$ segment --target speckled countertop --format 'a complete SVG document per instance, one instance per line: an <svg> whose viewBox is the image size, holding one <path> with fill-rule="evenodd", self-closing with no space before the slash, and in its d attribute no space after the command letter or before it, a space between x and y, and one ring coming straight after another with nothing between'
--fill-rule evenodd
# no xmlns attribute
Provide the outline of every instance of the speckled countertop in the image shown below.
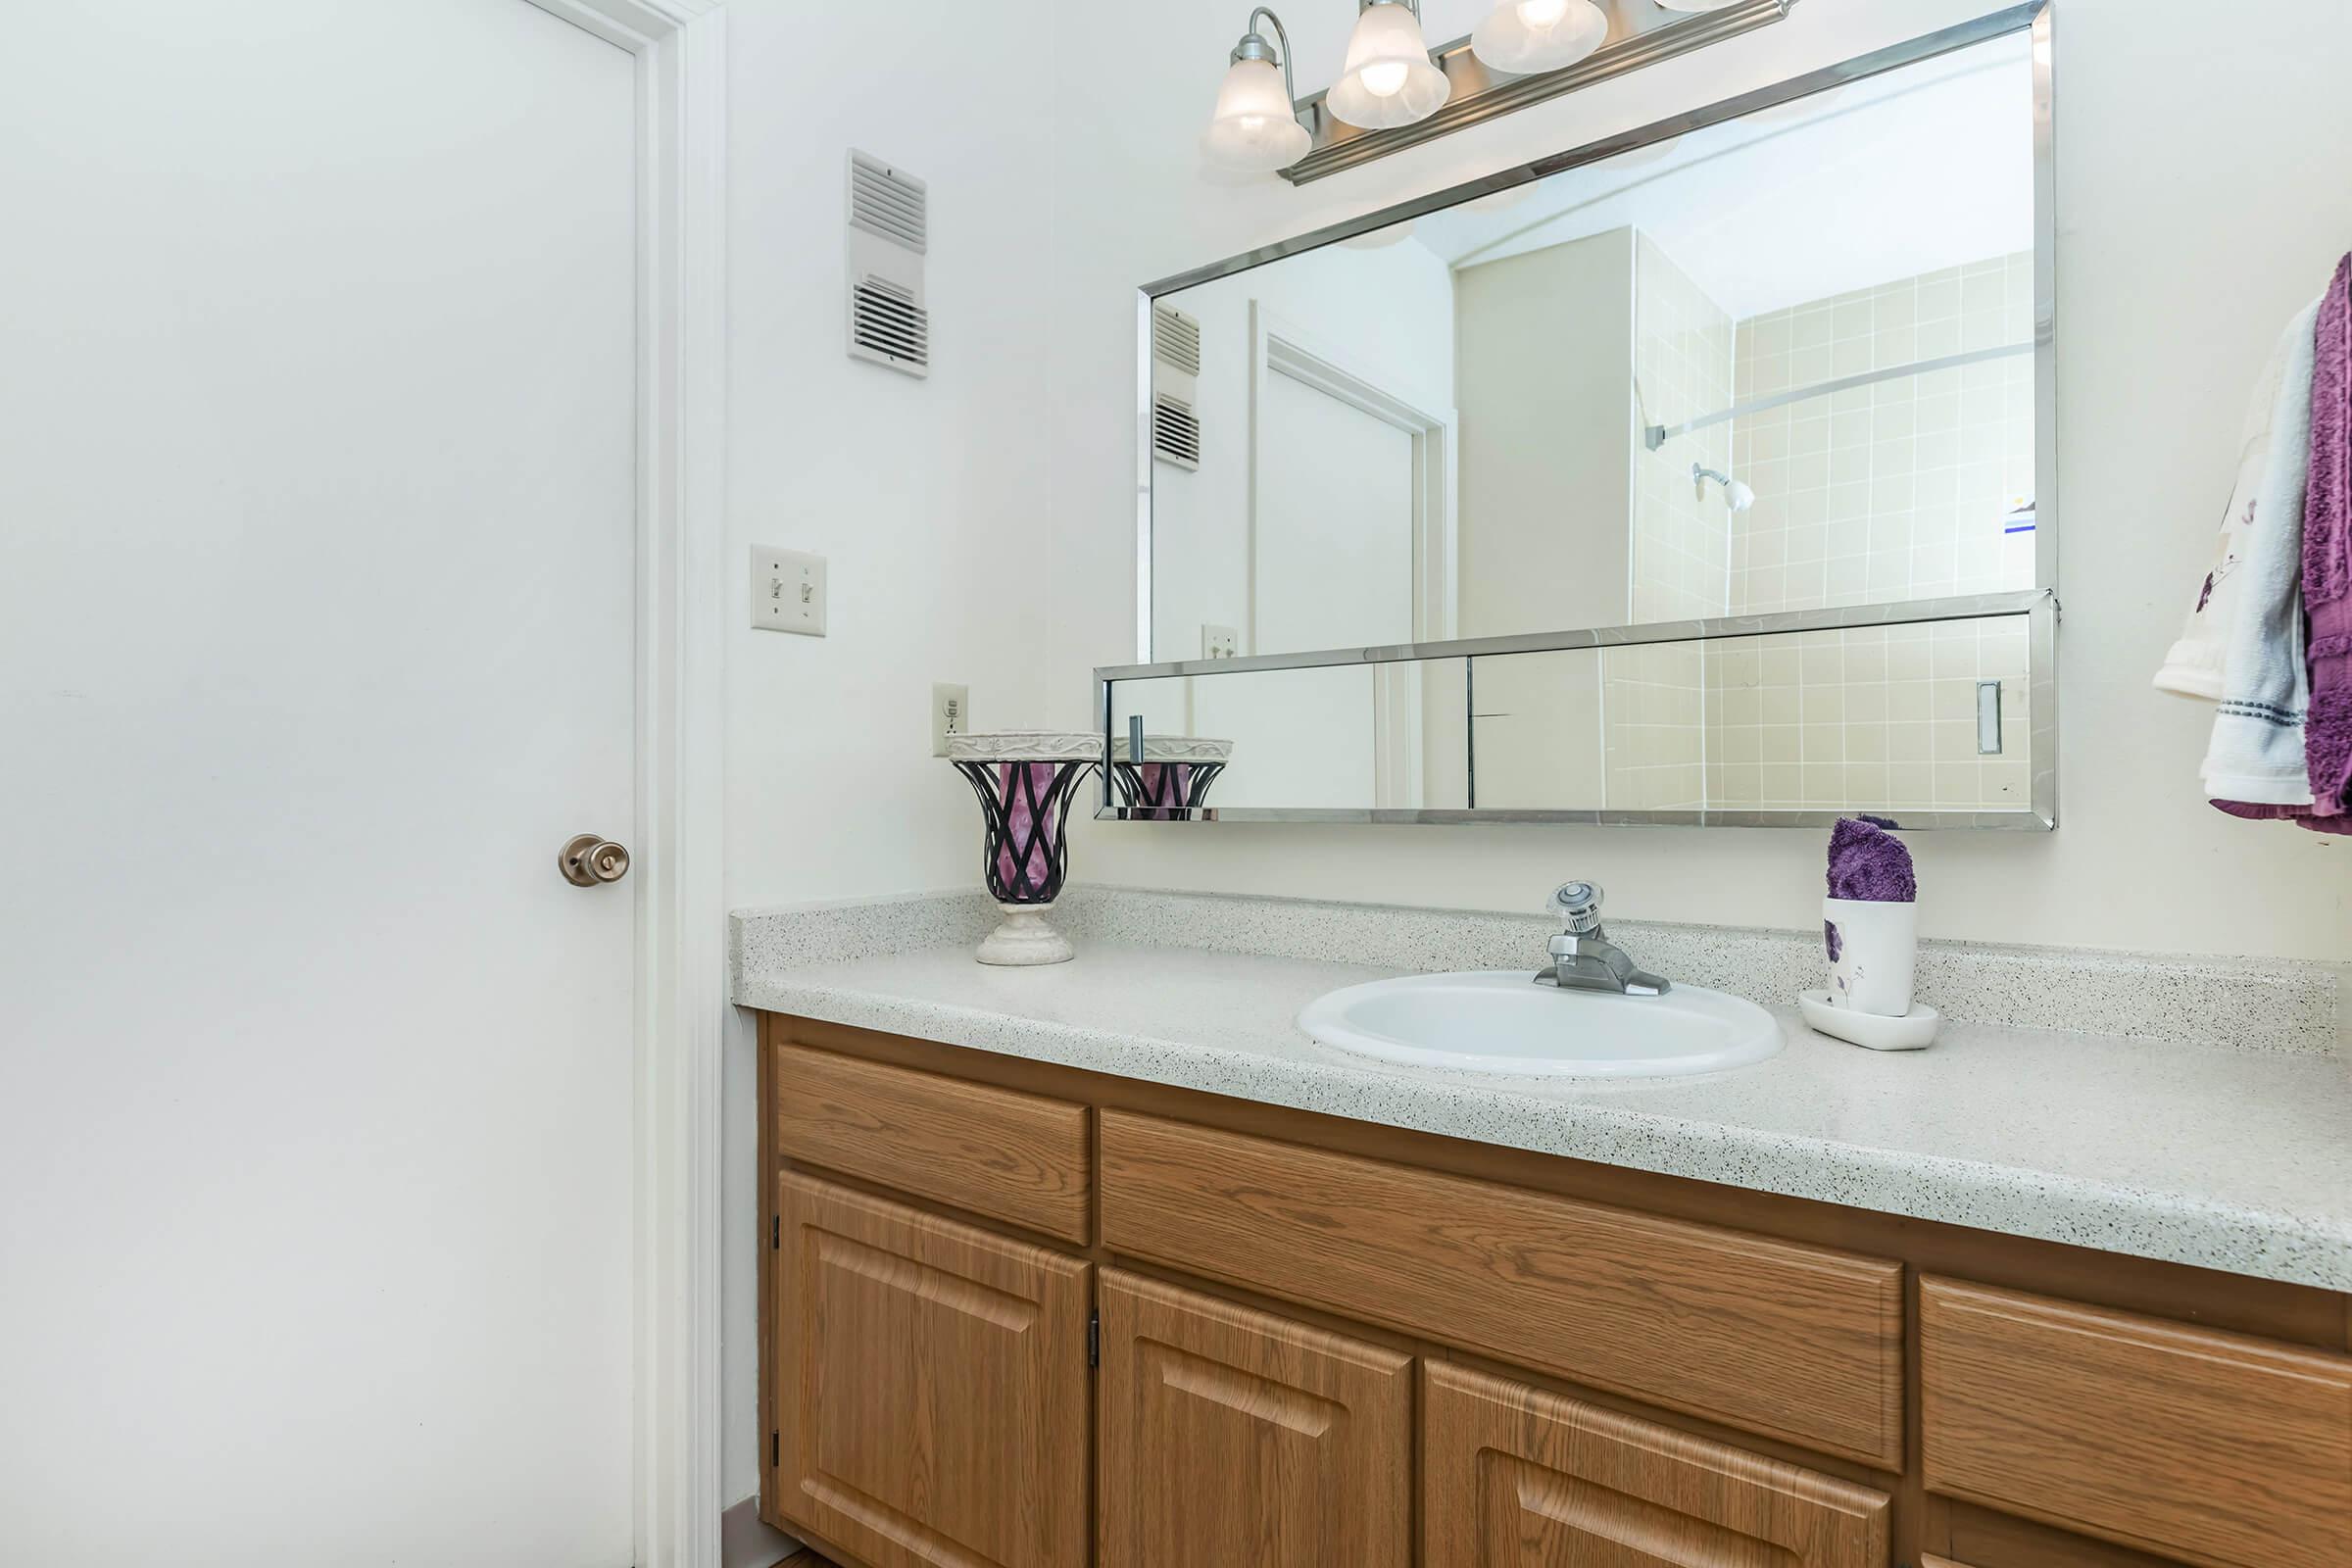
<svg viewBox="0 0 2352 1568"><path fill-rule="evenodd" d="M1928 1052L1879 1054L1814 1034L1783 1006L1787 1050L1759 1066L1698 1077L1630 1081L1536 1080L1387 1066L1319 1046L1293 1022L1301 1005L1328 991L1398 969L1080 938L1077 961L1039 969L989 969L957 939L874 957L746 954L739 935L734 1000L741 1004L1354 1119L2012 1234L2340 1290L2352 1290L2352 1073L2341 1054L2254 1052L1979 1024L1951 1024Z"/></svg>

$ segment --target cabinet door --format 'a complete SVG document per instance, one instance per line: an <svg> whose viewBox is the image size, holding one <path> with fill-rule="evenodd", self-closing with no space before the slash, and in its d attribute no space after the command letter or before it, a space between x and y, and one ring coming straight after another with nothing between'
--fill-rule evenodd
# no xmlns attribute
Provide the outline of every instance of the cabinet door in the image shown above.
<svg viewBox="0 0 2352 1568"><path fill-rule="evenodd" d="M1196 1565L1247 1565L1250 1568L1401 1568L1410 1561L1411 1410L1409 1356L1116 1270L1102 1276L1099 1486L1102 1568L1192 1568Z"/></svg>
<svg viewBox="0 0 2352 1568"><path fill-rule="evenodd" d="M1876 1491L1513 1382L1436 1362L1426 1367L1424 1404L1424 1562L1427 1568L1886 1568L1889 1557L1888 1498Z"/></svg>
<svg viewBox="0 0 2352 1568"><path fill-rule="evenodd" d="M1080 1568L1087 1560L1088 1264L808 1177L781 1176L775 1355L781 1510L808 1529L880 1568Z"/></svg>

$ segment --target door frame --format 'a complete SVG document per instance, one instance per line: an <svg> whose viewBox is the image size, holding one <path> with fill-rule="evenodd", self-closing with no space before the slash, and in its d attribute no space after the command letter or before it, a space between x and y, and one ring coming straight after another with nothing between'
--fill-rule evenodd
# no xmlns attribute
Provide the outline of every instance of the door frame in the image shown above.
<svg viewBox="0 0 2352 1568"><path fill-rule="evenodd" d="M635 1004L633 1023L632 1501L635 1568L715 1568L720 1560L721 1471L720 1339L720 1089L726 1002L723 869L723 662L725 427L726 19L720 0L529 0L532 4L631 53L636 63L636 630Z"/></svg>
<svg viewBox="0 0 2352 1568"><path fill-rule="evenodd" d="M1388 383L1395 379L1348 364L1254 298L1250 301L1248 542L1249 564L1245 609L1251 654L1262 652L1258 640L1257 548L1261 511L1261 422L1267 375L1284 375L1405 432L1412 440L1414 496L1413 640L1454 637L1458 597L1456 410ZM1418 664L1375 663L1375 809L1420 808L1424 804L1423 673Z"/></svg>

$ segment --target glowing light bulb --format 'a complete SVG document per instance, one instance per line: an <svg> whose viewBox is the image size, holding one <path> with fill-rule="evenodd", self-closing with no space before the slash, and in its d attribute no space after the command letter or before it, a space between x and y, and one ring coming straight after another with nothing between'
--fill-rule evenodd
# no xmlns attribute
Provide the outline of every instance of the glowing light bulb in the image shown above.
<svg viewBox="0 0 2352 1568"><path fill-rule="evenodd" d="M1393 0L1374 0L1358 13L1340 76L1325 96L1326 109L1340 122L1371 130L1413 123L1436 112L1450 97L1450 78L1432 61L1418 17L1408 5ZM1500 0L1506 10L1517 0Z"/></svg>
<svg viewBox="0 0 2352 1568"><path fill-rule="evenodd" d="M1609 19L1592 0L1497 0L1470 35L1472 51L1482 63L1495 70L1518 74L1535 74L1566 68L1588 57L1604 43L1610 27Z"/></svg>

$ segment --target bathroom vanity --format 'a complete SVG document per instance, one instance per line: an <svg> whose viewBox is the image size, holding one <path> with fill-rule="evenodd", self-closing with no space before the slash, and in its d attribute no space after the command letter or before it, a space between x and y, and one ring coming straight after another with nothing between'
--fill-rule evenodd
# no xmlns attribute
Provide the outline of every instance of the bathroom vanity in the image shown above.
<svg viewBox="0 0 2352 1568"><path fill-rule="evenodd" d="M1461 1076L1330 1062L1304 1037L1289 1060L1250 1052L1289 1023L1270 1012L1360 968L1221 954L1097 949L1054 975L981 976L957 948L827 967L758 970L739 929L738 997L760 1012L764 1517L856 1567L1660 1564L1704 1568L2340 1568L2352 1550L2352 1298L2329 1283L2345 1250L2241 1273L2167 1257L2230 1235L2227 1202L2077 1192L2060 1150L2040 1177L1945 1170L1936 1189L1867 1171L1865 1102L1908 1100L1972 1047L1992 1063L1999 1030L1895 1061L1794 1032L1784 1059L1710 1080L1840 1099L1857 1165L1825 1173L1850 1201L1787 1195L1808 1151L1792 1138L1743 1178L1738 1129L1714 1180L1674 1174L1636 1149L1634 1126L1699 1087L1561 1100L1556 1135L1595 1158L1521 1147L1548 1133L1441 1134L1411 1125L1482 1102ZM2170 1109L2111 1074L2108 1111L2166 1139ZM1139 974L1184 1016L1128 1039ZM1348 1114L1298 1108L1310 1069L1350 1085ZM2196 1071L2293 1074L2280 1060L2204 1053ZM2112 1223L2116 1250L2029 1234ZM2338 1083L2341 1062L2318 1059L2286 1092ZM1215 1050L1225 1093L1191 1088ZM1879 1207L1982 1212L1980 1224ZM1984 1102L1927 1094L1977 1119Z"/></svg>

